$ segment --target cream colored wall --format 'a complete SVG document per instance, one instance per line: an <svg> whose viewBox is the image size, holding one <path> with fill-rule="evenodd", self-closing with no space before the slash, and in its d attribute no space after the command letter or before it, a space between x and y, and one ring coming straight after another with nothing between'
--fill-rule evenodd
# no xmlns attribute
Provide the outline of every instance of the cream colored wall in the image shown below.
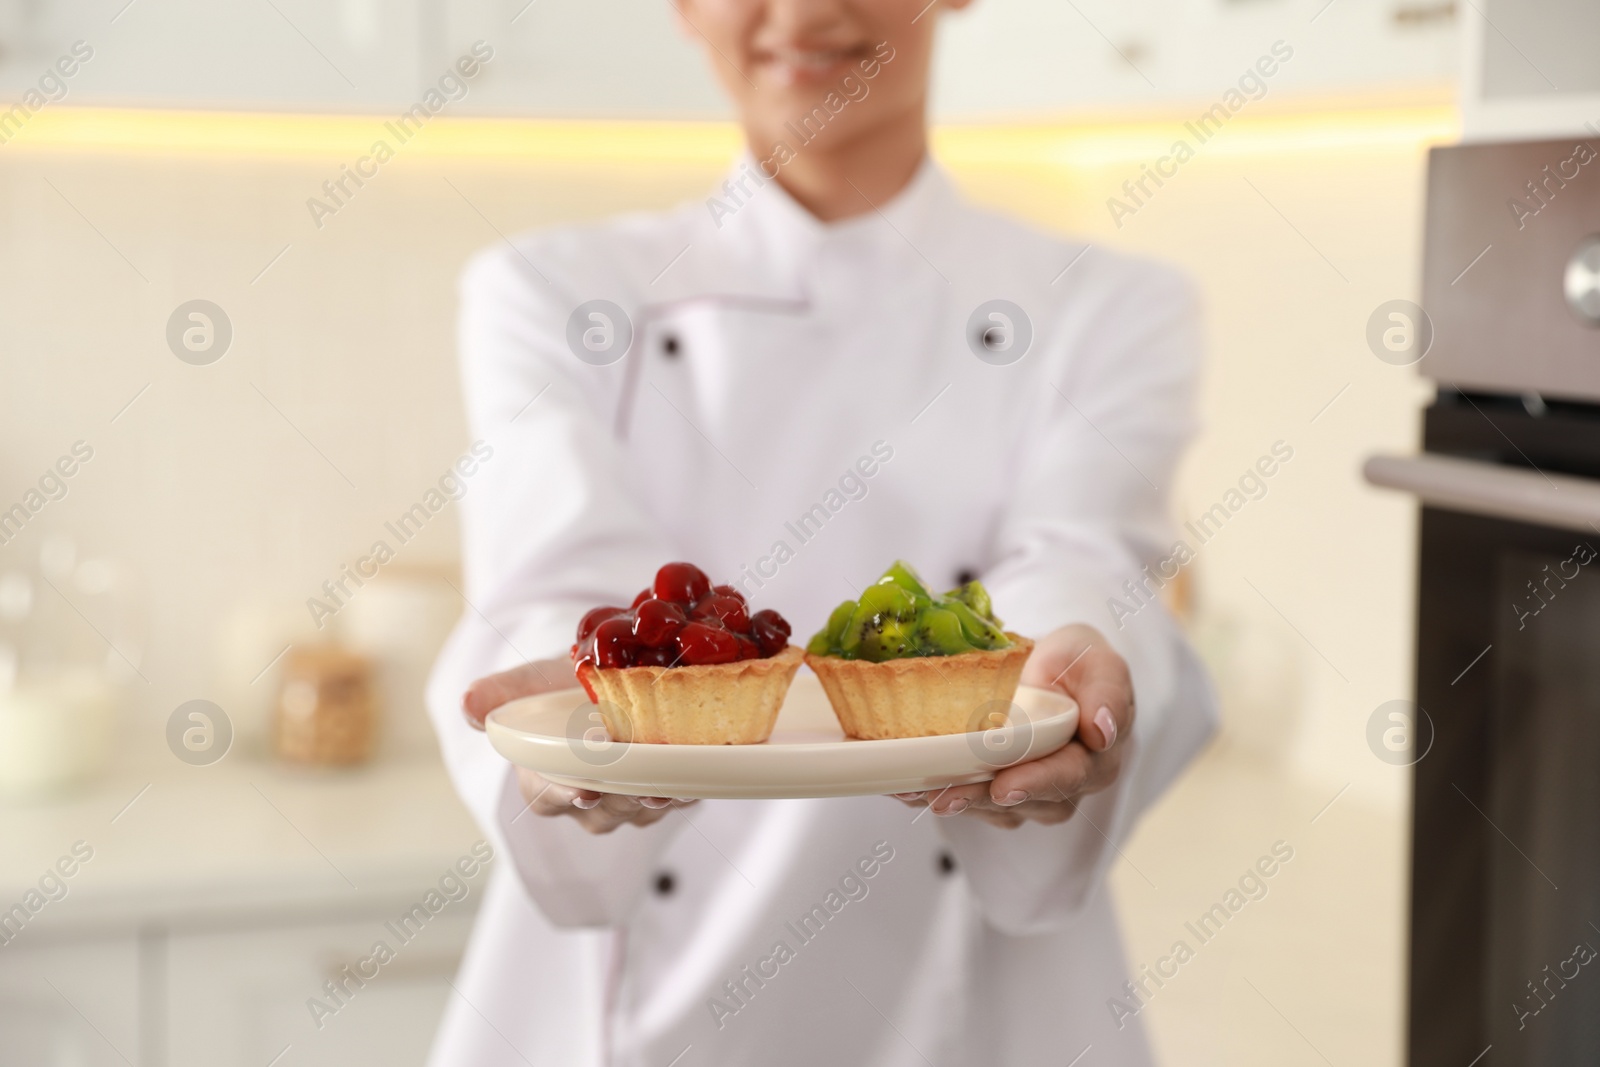
<svg viewBox="0 0 1600 1067"><path fill-rule="evenodd" d="M305 598L382 534L382 523L415 502L467 445L457 397L451 337L455 275L464 258L505 231L677 201L700 191L720 168L702 156L678 163L589 165L403 152L318 231L303 204L348 156L101 152L16 141L0 169L3 388L0 392L0 508L81 437L96 456L18 540L0 548L0 570L30 555L48 532L70 533L87 552L129 560L146 581L151 633L132 698L149 725L189 698L212 697L252 723L273 679L250 683L294 628L306 627ZM1204 397L1205 429L1174 492L1182 513L1202 511L1279 438L1296 450L1263 499L1243 509L1195 563L1206 641L1245 666L1229 687L1246 747L1302 714L1296 762L1319 778L1396 798L1401 776L1365 751L1364 722L1377 703L1409 692L1413 535L1407 506L1362 488L1356 468L1370 450L1413 446L1421 391L1411 372L1380 364L1363 345L1365 318L1380 301L1416 293L1426 121L1400 134L1362 135L1359 121L1339 138L1306 144L1242 127L1200 150L1140 213L1114 227L1103 202L1125 178L1136 177L1144 146L1073 141L1047 166L1036 151L1000 153L945 139L958 179L971 194L1049 226L1180 263L1199 281L1207 302L1211 350ZM174 306L198 296L220 303L234 322L233 348L215 366L186 366L167 350L162 331ZM400 551L402 566L452 565L457 543L452 514Z"/></svg>

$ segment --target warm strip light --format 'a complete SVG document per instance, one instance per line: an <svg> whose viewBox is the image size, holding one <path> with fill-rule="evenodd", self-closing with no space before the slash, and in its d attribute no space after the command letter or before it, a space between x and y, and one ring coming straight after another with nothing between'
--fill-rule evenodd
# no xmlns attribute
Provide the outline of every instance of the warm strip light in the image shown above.
<svg viewBox="0 0 1600 1067"><path fill-rule="evenodd" d="M239 157L359 157L380 138L396 144L383 116L338 116L61 107L50 106L32 117L0 150L0 159L7 153L75 151L97 153ZM739 149L740 133L732 123L439 117L432 120L403 147L408 156L505 160L509 162L606 165L623 163L720 167ZM934 131L935 152L946 163L964 168L1033 166L1071 168L1151 160L1168 152L1178 137L1194 138L1182 128L1188 114L1175 113L1173 118L945 126ZM1237 114L1205 145L1205 152L1232 156L1429 145L1456 139L1460 127L1455 109L1444 104Z"/></svg>
<svg viewBox="0 0 1600 1067"><path fill-rule="evenodd" d="M1125 123L1098 122L1078 125L974 127L943 128L935 132L936 152L944 163L963 168L1036 166L1078 168L1151 161L1170 152L1180 137L1208 156L1277 156L1286 154L1401 147L1419 148L1457 140L1460 123L1455 109L1444 105L1384 109L1355 109L1236 116L1201 145L1185 124L1191 116L1159 120L1143 119Z"/></svg>
<svg viewBox="0 0 1600 1067"><path fill-rule="evenodd" d="M346 157L364 155L379 138L399 148L399 139L386 124L396 121L386 116L366 116L84 108L47 108L33 117L0 152L19 150L69 150L139 154L276 157ZM648 162L723 163L738 148L738 132L732 124L703 122L565 121L435 116L402 147L406 154L462 158L500 158L533 162L586 163Z"/></svg>

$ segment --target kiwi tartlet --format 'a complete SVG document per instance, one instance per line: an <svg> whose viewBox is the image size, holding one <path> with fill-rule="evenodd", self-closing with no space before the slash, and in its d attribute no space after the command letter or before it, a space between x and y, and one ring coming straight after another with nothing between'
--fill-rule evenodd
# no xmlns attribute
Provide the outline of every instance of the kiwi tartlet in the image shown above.
<svg viewBox="0 0 1600 1067"><path fill-rule="evenodd" d="M826 626L809 640L805 659L820 681L846 734L857 739L879 739L961 733L1001 725L1034 642L1004 630L982 583L974 580L943 594L934 594L908 564L897 560L859 599L842 603L833 611Z"/></svg>

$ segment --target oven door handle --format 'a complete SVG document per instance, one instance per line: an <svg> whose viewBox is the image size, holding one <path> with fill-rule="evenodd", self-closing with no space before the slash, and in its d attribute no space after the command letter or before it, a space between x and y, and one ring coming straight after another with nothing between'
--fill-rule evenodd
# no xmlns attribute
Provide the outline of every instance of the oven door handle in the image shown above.
<svg viewBox="0 0 1600 1067"><path fill-rule="evenodd" d="M1600 481L1561 474L1551 474L1447 456L1425 455L1408 457L1380 455L1367 459L1362 473L1370 484L1413 494L1425 505L1468 514L1600 534Z"/></svg>

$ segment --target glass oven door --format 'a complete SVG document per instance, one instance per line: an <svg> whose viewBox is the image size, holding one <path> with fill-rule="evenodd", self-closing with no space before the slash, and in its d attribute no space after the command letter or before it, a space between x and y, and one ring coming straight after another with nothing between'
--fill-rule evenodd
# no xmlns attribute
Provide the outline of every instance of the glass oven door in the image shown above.
<svg viewBox="0 0 1600 1067"><path fill-rule="evenodd" d="M1421 525L1417 700L1432 728L1431 745L1415 765L1410 970L1409 1063L1416 1067L1536 1067L1600 1063L1600 530L1566 515L1557 523L1509 518L1506 507L1474 507L1424 506ZM1583 491L1600 495L1600 413L1586 406L1531 415L1517 402L1442 396L1427 418L1427 453L1472 460L1492 482L1494 468L1532 474L1560 490L1552 507L1572 505Z"/></svg>

